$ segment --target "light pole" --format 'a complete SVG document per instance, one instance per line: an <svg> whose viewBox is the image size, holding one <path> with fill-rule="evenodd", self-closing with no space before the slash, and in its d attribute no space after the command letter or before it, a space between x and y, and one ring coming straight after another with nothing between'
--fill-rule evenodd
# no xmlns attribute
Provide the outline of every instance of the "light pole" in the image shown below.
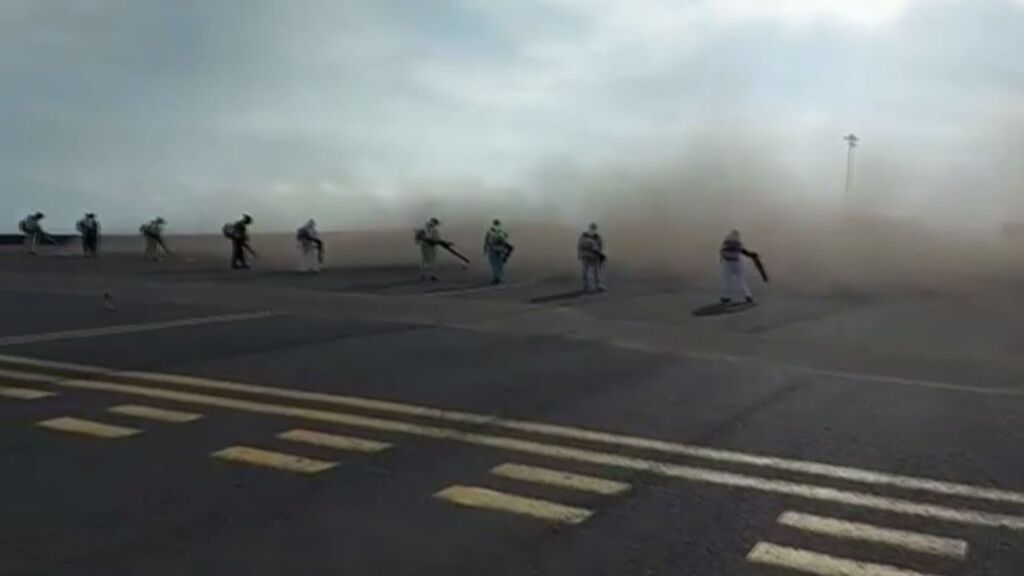
<svg viewBox="0 0 1024 576"><path fill-rule="evenodd" d="M845 135L843 139L847 142L848 146L847 166L844 199L847 204L849 204L851 197L853 170L855 150L859 141L858 137L852 133Z"/></svg>

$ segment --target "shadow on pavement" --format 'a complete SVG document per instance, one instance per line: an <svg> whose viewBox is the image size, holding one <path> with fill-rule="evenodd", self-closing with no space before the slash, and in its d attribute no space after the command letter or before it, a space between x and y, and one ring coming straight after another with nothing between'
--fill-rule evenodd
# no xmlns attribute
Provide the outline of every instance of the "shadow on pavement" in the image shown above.
<svg viewBox="0 0 1024 576"><path fill-rule="evenodd" d="M756 306L756 304L743 302L741 303L716 303L700 307L692 311L693 317L709 317L736 313L748 310Z"/></svg>
<svg viewBox="0 0 1024 576"><path fill-rule="evenodd" d="M438 286L434 285L430 288L424 290L424 293L431 294L443 294L449 292L456 292L466 290L474 290L500 287L502 285L495 285L488 281L483 282L450 284Z"/></svg>
<svg viewBox="0 0 1024 576"><path fill-rule="evenodd" d="M364 292L368 293L385 291L393 289L428 284L416 277L415 279L406 279L388 282L353 284L344 287L344 291L353 292Z"/></svg>
<svg viewBox="0 0 1024 576"><path fill-rule="evenodd" d="M529 300L530 303L546 303L573 299L581 297L589 293L580 289L570 291L534 297Z"/></svg>

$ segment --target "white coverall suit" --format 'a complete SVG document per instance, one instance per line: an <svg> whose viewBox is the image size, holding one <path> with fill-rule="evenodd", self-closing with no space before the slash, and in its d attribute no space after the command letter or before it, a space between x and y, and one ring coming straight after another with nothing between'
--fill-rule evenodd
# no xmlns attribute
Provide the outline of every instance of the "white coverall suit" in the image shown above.
<svg viewBox="0 0 1024 576"><path fill-rule="evenodd" d="M577 254L582 266L583 286L583 291L604 291L605 287L602 281L602 270L604 258L603 239L594 228L583 233L578 241Z"/></svg>
<svg viewBox="0 0 1024 576"><path fill-rule="evenodd" d="M745 279L742 257L754 254L745 249L740 238L739 232L733 230L724 240L721 246L720 255L722 282L722 294L721 299L723 303L730 302L734 299L744 298L747 302L753 302L752 295Z"/></svg>
<svg viewBox="0 0 1024 576"><path fill-rule="evenodd" d="M157 262L160 258L160 251L162 247L166 252L166 248L163 244L164 222L158 218L141 226L140 230L145 240L145 259Z"/></svg>
<svg viewBox="0 0 1024 576"><path fill-rule="evenodd" d="M421 254L421 279L426 280L437 281L436 273L437 251L438 244L441 240L438 221L432 220L427 222L423 229L423 239L418 242L420 246Z"/></svg>
<svg viewBox="0 0 1024 576"><path fill-rule="evenodd" d="M488 260L492 274L492 284L498 284L502 282L504 278L504 268L511 252L511 247L508 234L499 224L494 224L488 231L485 236L484 243L484 253Z"/></svg>
<svg viewBox="0 0 1024 576"><path fill-rule="evenodd" d="M30 254L35 254L38 246L43 236L43 232L40 222L41 216L33 214L28 216L18 224L25 236L23 246L25 251Z"/></svg>

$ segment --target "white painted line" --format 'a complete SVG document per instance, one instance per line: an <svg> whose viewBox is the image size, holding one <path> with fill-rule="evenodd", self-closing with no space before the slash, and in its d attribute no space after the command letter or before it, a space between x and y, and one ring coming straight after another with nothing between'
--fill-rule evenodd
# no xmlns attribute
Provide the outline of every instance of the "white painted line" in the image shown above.
<svg viewBox="0 0 1024 576"><path fill-rule="evenodd" d="M886 384L997 396L1024 397L1024 388L1014 388L975 386L932 380L866 373L831 370L796 364L770 362L754 357L705 352L679 352L665 349L660 352L685 358L734 363L745 362L769 364L774 367L802 374L872 383Z"/></svg>
<svg viewBox="0 0 1024 576"><path fill-rule="evenodd" d="M765 542L759 542L750 552L746 558L752 563L787 569L817 576L931 576L924 573L888 565L858 561L805 550L780 546Z"/></svg>
<svg viewBox="0 0 1024 576"><path fill-rule="evenodd" d="M232 446L213 453L212 456L223 460L305 474L315 474L337 466L336 462L317 460L284 453L243 446Z"/></svg>
<svg viewBox="0 0 1024 576"><path fill-rule="evenodd" d="M588 492L605 495L612 495L621 493L630 489L630 484L592 476L581 475L567 472L513 463L505 463L490 470L492 474L501 477Z"/></svg>
<svg viewBox="0 0 1024 576"><path fill-rule="evenodd" d="M235 322L268 318L282 315L278 312L266 311L252 313L232 314L190 318L168 321L134 324L108 326L93 328L14 336L0 338L0 346L12 346L44 342L93 338L98 337L125 334L156 331L179 328L211 324Z"/></svg>
<svg viewBox="0 0 1024 576"><path fill-rule="evenodd" d="M37 423L38 426L52 430L110 439L128 437L138 434L142 431L137 429L112 425L88 420L69 417L61 417L43 421Z"/></svg>
<svg viewBox="0 0 1024 576"><path fill-rule="evenodd" d="M200 419L203 415L194 413L163 409L149 406L137 405L129 405L114 406L107 410L112 413L127 416L170 423L185 423L194 421Z"/></svg>
<svg viewBox="0 0 1024 576"><path fill-rule="evenodd" d="M731 363L759 363L800 374L858 381L868 383L889 384L903 386L996 396L1024 398L1024 388L1017 388L977 386L918 378L913 378L871 373L862 373L827 369L804 365L773 361L753 356L746 356L706 351L685 351L662 345L626 340L603 341L617 347L653 354L665 355L697 360ZM480 332L490 332L484 326L472 324L446 324L447 326ZM588 335L566 334L565 338L580 340L597 341Z"/></svg>
<svg viewBox="0 0 1024 576"><path fill-rule="evenodd" d="M458 411L453 411L381 400L218 381L196 378L128 372L117 375L149 382L165 383L223 391L241 392L295 400L311 401L410 416L431 418L448 422L482 425L561 438L648 450L661 453L805 474L867 484L984 500L1024 504L1024 493L999 489L896 474L817 462L759 455L661 440L623 435L596 430L502 418Z"/></svg>
<svg viewBox="0 0 1024 576"><path fill-rule="evenodd" d="M16 387L0 387L0 397L23 400L35 400L55 396L53 392Z"/></svg>
<svg viewBox="0 0 1024 576"><path fill-rule="evenodd" d="M907 550L962 560L966 558L968 551L968 545L966 541L907 531L880 527L868 524L852 522L837 519L789 511L782 514L777 520L778 524L812 533L843 539L869 542Z"/></svg>
<svg viewBox="0 0 1024 576"><path fill-rule="evenodd" d="M117 371L112 369L50 360L42 360L30 358L0 354L0 362L17 365L22 367L38 369L42 371L51 370L55 370L76 373L79 375L106 375ZM51 376L44 374L38 374L31 377L41 380L51 380ZM22 377L20 379L24 380L26 378Z"/></svg>
<svg viewBox="0 0 1024 576"><path fill-rule="evenodd" d="M657 354L662 351L657 346L634 340L614 340L609 343L618 348L653 354Z"/></svg>
<svg viewBox="0 0 1024 576"><path fill-rule="evenodd" d="M350 407L393 414L426 418L463 424L482 425L540 435L646 450L659 453L697 458L710 461L784 471L857 483L988 501L1024 504L1024 493L996 488L891 473L811 461L761 455L582 428L503 418L486 415L390 401L216 380L186 376L128 371L120 372L82 365L0 355L0 362L34 368L78 372L90 376L100 375L146 383L166 384L226 392L233 392ZM30 382L53 382L54 377L0 369L0 377Z"/></svg>
<svg viewBox="0 0 1024 576"><path fill-rule="evenodd" d="M466 432L459 430L343 413L179 391L93 380L58 380L54 384L72 388L134 395L192 404L232 409L244 412L288 417L459 442L560 459L645 472L659 476L734 488L739 488L816 501L821 501L969 525L1024 531L1024 517L930 504L814 485L688 466L609 453L499 436Z"/></svg>
<svg viewBox="0 0 1024 576"><path fill-rule="evenodd" d="M528 516L544 520L570 524L579 524L586 520L592 513L588 510L564 505L544 500L519 496L479 487L454 485L437 492L435 498L448 501L462 506L494 510Z"/></svg>
<svg viewBox="0 0 1024 576"><path fill-rule="evenodd" d="M940 389L991 396L1002 396L1024 398L1024 387L1016 388L977 386L917 378L909 378L859 372L846 372L839 370L830 370L797 364L774 363L754 357L737 356L725 354L698 352L677 353L663 348L661 352L684 358L717 362L738 363L743 362L767 364L774 367L810 375L880 383ZM0 355L0 361L21 366L34 366L40 368L55 368L92 374L110 374L116 371L110 369L66 362L57 362L14 356ZM626 344L624 340L621 344L652 352L654 348L644 348L637 341ZM147 374L149 375L175 377L167 374ZM282 313L265 313L271 316L280 316ZM459 326L465 329L473 329L473 326ZM4 342L0 337L0 346Z"/></svg>
<svg viewBox="0 0 1024 576"><path fill-rule="evenodd" d="M301 429L294 429L282 433L277 436L281 439L340 450L367 453L375 453L383 451L392 446L388 443L353 437Z"/></svg>

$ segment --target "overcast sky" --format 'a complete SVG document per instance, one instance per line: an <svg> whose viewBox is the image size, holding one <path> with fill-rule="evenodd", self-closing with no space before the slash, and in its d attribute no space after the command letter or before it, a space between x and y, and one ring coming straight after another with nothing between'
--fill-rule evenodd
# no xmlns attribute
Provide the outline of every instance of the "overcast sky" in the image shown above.
<svg viewBox="0 0 1024 576"><path fill-rule="evenodd" d="M582 173L623 165L652 170L712 151L728 167L734 146L737 173L752 154L761 154L807 197L833 198L842 191L846 131L862 136L857 181L868 198L887 196L886 209L913 213L922 206L956 206L945 212L989 221L1021 207L1024 192L1024 0L190 0L0 0L0 209L6 230L31 209L46 211L52 228L68 227L85 209L99 211L108 228L130 229L159 212L183 230L213 227L245 209L266 226L291 229L312 212L329 226L355 227L385 219L393 207L451 195L558 199L545 174L569 166Z"/></svg>

